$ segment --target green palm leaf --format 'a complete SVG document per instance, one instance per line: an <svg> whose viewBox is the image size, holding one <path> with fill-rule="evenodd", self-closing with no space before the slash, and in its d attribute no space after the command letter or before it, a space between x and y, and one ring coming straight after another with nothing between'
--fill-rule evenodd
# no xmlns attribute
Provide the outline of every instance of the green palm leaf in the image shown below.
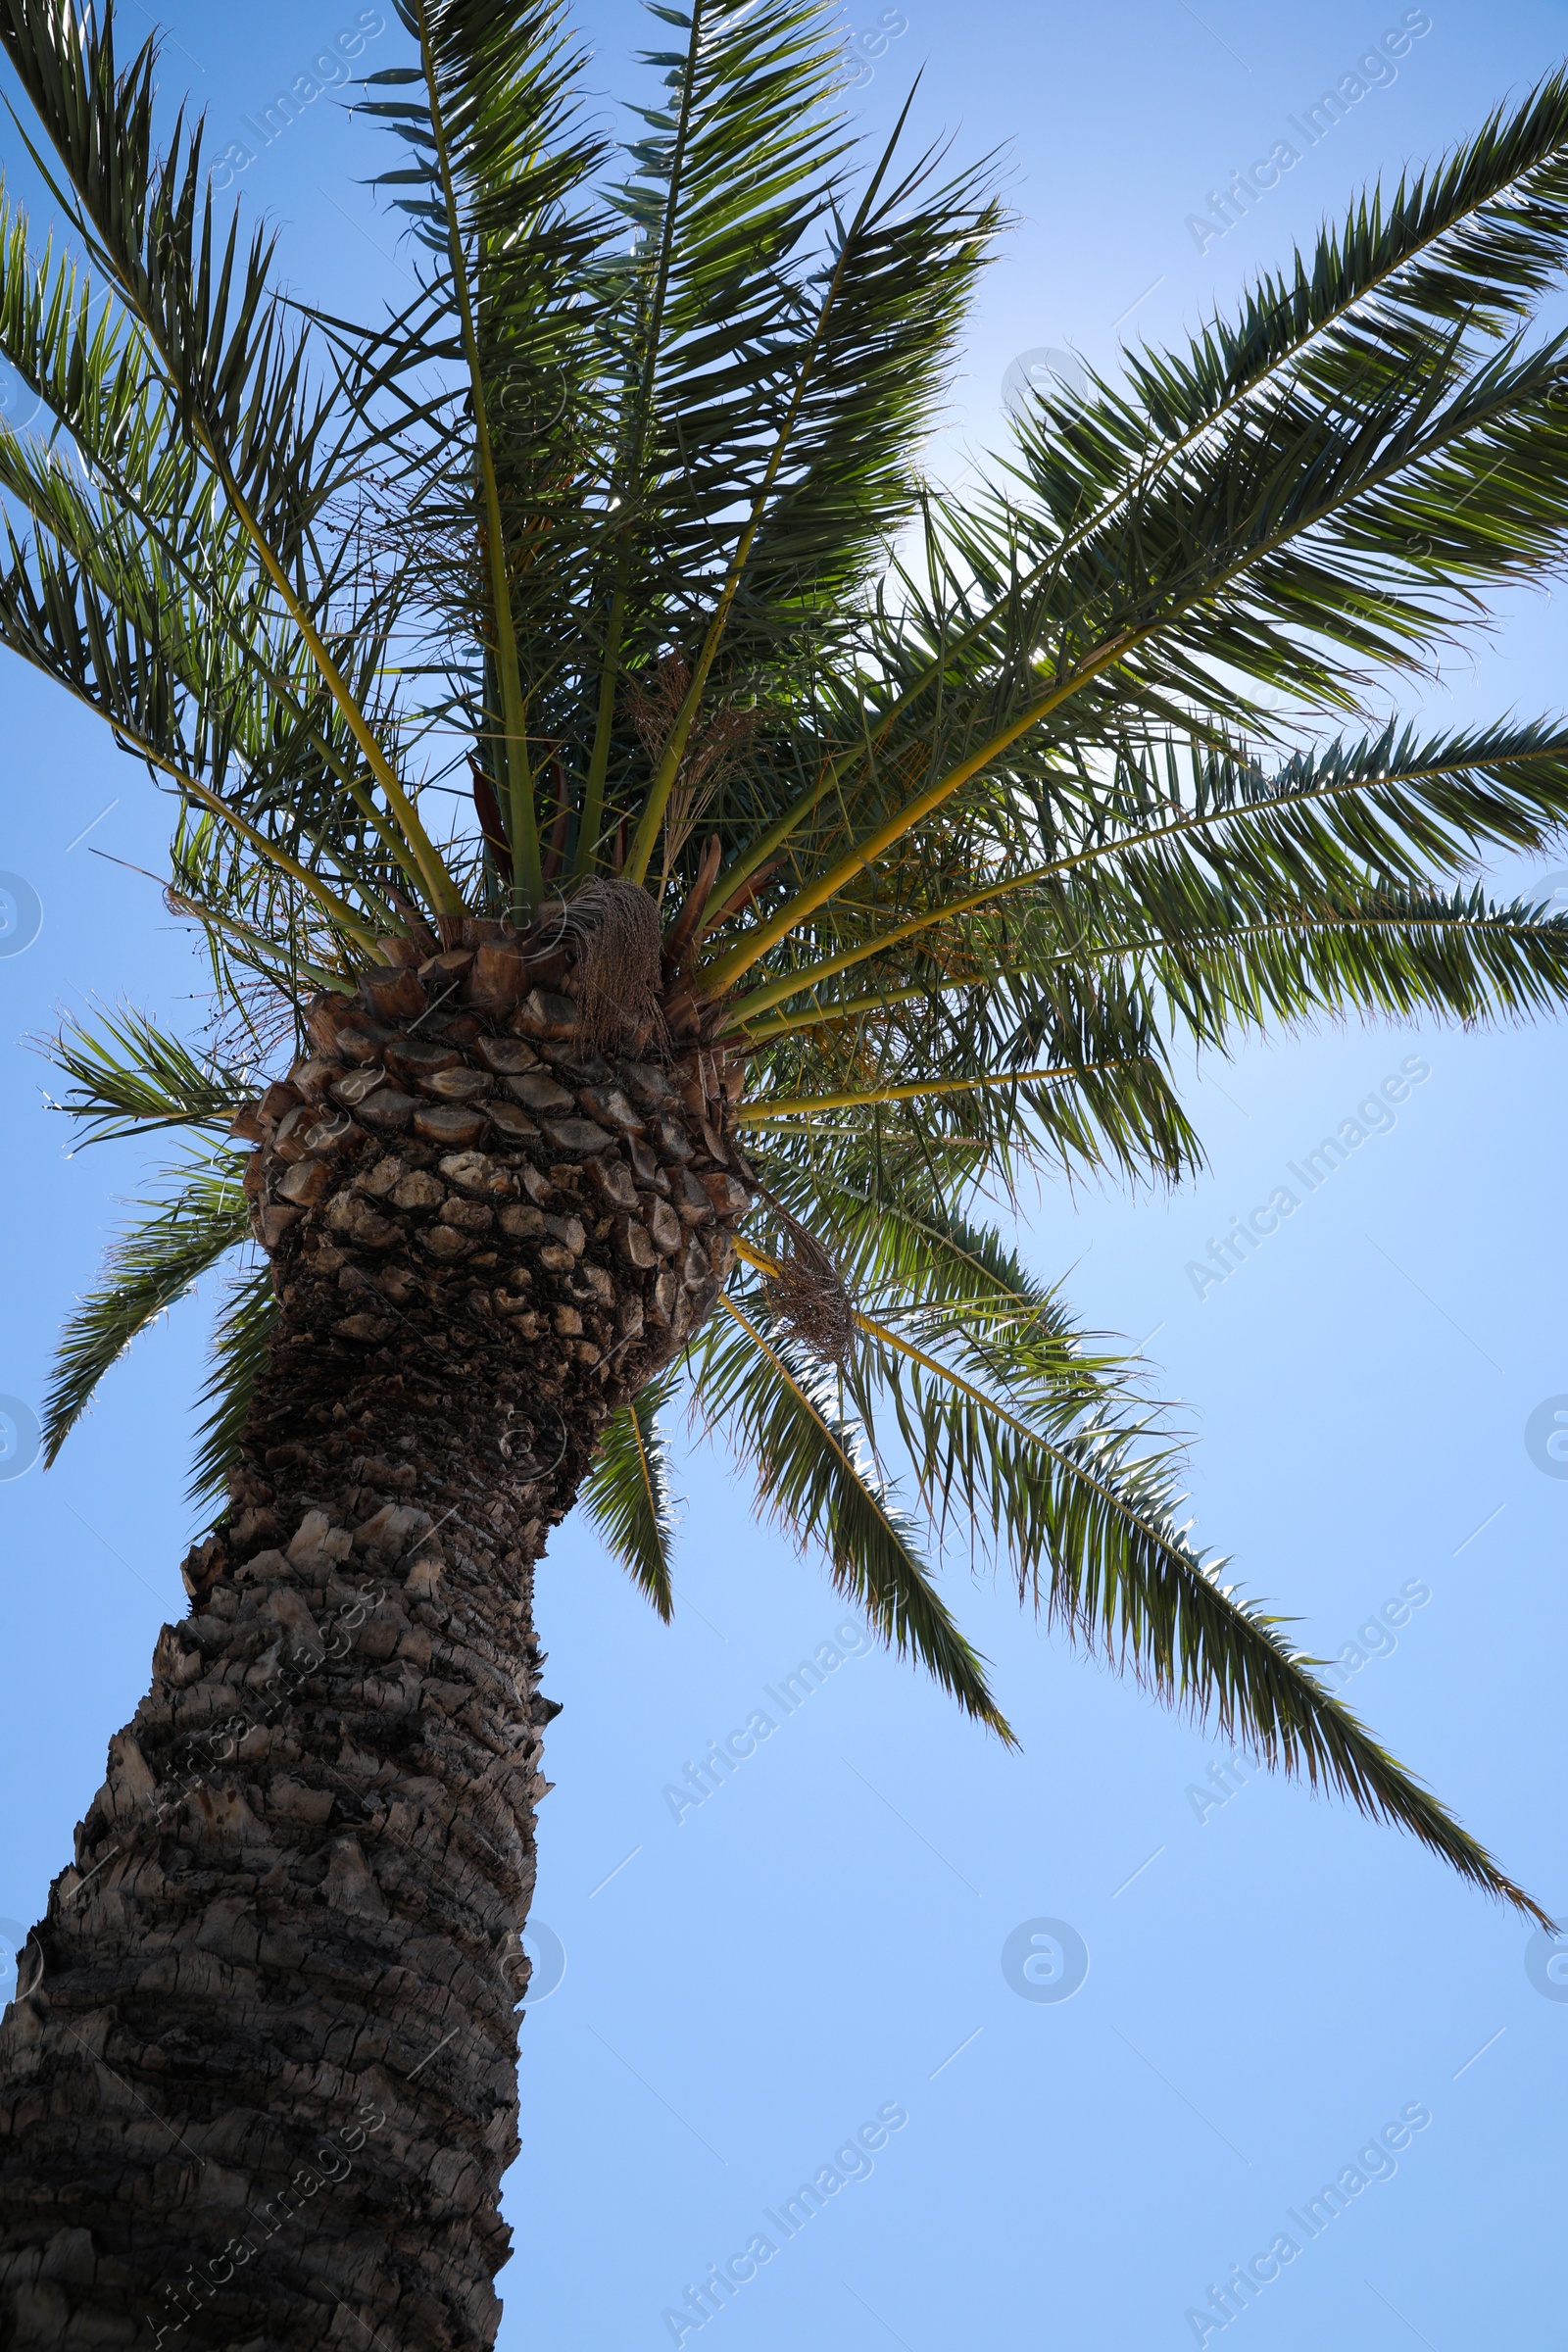
<svg viewBox="0 0 1568 2352"><path fill-rule="evenodd" d="M1545 1916L1424 1787L1397 1763L1312 1672L1318 1663L1284 1639L1283 1621L1219 1582L1225 1562L1193 1548L1181 1524L1168 1446L1151 1447L1152 1416L1107 1412L1102 1398L1085 1414L1081 1387L1042 1380L1026 1349L1011 1368L1007 1329L994 1327L979 1344L937 1309L906 1318L905 1333L860 1317L872 1363L891 1396L900 1433L927 1494L939 1498L939 1518L984 1528L1009 1552L1022 1594L1032 1590L1053 1620L1227 1739L1245 1742L1274 1768L1344 1794L1365 1813L1404 1827L1475 1884L1546 1923Z"/></svg>
<svg viewBox="0 0 1568 2352"><path fill-rule="evenodd" d="M43 1416L44 1460L51 1466L106 1373L139 1334L188 1293L199 1278L250 1236L248 1210L235 1158L226 1154L170 1170L166 1196L137 1203L151 1213L122 1232L107 1252L101 1282L82 1298L62 1335Z"/></svg>
<svg viewBox="0 0 1568 2352"><path fill-rule="evenodd" d="M269 1267L263 1266L235 1278L227 1301L216 1327L212 1348L212 1373L198 1402L208 1410L198 1429L199 1443L188 1494L190 1500L220 1507L228 1499L230 1479L239 1459L239 1448L257 1381L265 1368L278 1318L277 1297Z"/></svg>
<svg viewBox="0 0 1568 2352"><path fill-rule="evenodd" d="M912 1528L893 1503L855 1431L835 1409L820 1372L781 1336L767 1331L764 1312L752 1301L752 1313L726 1298L730 1329L720 1328L699 1345L694 1365L694 1407L756 1472L760 1504L802 1544L824 1546L835 1586L901 1655L910 1650L962 1708L1012 1745L1012 1735L987 1686L983 1662L959 1632L930 1579Z"/></svg>
<svg viewBox="0 0 1568 2352"><path fill-rule="evenodd" d="M187 1126L212 1131L226 1130L239 1106L255 1090L246 1073L229 1069L211 1056L199 1056L145 1016L128 1009L117 1014L99 1013L93 1030L69 1022L44 1048L49 1057L74 1083L62 1102L53 1105L80 1123L83 1144Z"/></svg>
<svg viewBox="0 0 1568 2352"><path fill-rule="evenodd" d="M673 1374L652 1383L610 1419L579 1498L612 1552L639 1585L662 1620L669 1623L673 1613L669 1559L675 1525L668 1449L658 1419L674 1386Z"/></svg>

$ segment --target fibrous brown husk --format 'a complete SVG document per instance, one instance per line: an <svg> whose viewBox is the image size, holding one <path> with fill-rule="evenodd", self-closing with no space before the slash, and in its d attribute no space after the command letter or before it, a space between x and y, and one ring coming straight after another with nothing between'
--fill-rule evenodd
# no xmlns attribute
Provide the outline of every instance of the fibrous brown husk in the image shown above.
<svg viewBox="0 0 1568 2352"><path fill-rule="evenodd" d="M568 903L562 919L563 932L577 941L577 996L580 1035L589 1051L609 1051L660 1024L661 930L658 906L644 889L616 879L603 878L591 881Z"/></svg>
<svg viewBox="0 0 1568 2352"><path fill-rule="evenodd" d="M843 1278L825 1246L773 1202L787 1240L776 1272L767 1278L766 1290L775 1322L818 1358L842 1367L849 1358L855 1336L854 1309Z"/></svg>

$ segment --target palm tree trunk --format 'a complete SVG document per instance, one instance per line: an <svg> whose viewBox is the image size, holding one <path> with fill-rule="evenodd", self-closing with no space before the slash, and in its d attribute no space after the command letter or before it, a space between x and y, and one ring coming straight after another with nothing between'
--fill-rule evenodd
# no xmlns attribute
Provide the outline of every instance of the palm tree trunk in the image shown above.
<svg viewBox="0 0 1568 2352"><path fill-rule="evenodd" d="M533 1564L574 1496L605 1422L679 1346L711 1304L751 1192L710 1061L677 1071L571 1059L562 1001L533 998L506 1033L493 1020L422 1018L416 1035L327 1003L311 1011L319 1053L259 1105L249 1193L279 1296L279 1326L252 1402L228 1518L185 1564L192 1613L159 1637L150 1693L111 1746L107 1781L76 1834L76 1863L57 1880L0 2032L0 2300L6 2345L435 2348L490 2345L500 2314L492 2279L510 2251L498 2205L502 2175L517 2152L516 2035L546 1719L531 1603Z"/></svg>

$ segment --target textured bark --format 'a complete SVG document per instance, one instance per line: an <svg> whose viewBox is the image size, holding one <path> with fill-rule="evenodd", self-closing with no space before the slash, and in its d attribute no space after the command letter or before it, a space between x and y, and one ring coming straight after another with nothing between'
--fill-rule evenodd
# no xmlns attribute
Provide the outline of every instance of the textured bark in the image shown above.
<svg viewBox="0 0 1568 2352"><path fill-rule="evenodd" d="M549 1531L569 1508L607 1417L671 1356L713 1302L751 1174L725 1134L722 1074L706 1055L669 1067L573 1059L570 1000L532 994L499 955L447 958L479 1008L452 1016L409 970L366 983L372 1018L338 999L312 1008L317 1052L250 1114L252 1213L279 1288L281 1326L253 1404L229 1516L184 1566L191 1615L160 1634L150 1693L111 1746L107 1780L76 1834L76 1863L57 1880L0 2033L0 2306L7 2344L436 2348L490 2345L500 2313L492 2278L510 2251L499 2182L517 2150L516 2007L527 1978L519 1938L533 1885L545 1701L531 1613L532 1571Z"/></svg>

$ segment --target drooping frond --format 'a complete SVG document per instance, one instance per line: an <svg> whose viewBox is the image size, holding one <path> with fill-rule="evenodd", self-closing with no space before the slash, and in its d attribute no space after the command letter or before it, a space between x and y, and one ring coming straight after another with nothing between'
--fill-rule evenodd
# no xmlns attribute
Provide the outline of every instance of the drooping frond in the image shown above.
<svg viewBox="0 0 1568 2352"><path fill-rule="evenodd" d="M760 1503L804 1547L823 1546L836 1587L862 1611L889 1646L914 1655L965 1710L1012 1744L1012 1735L987 1686L984 1663L962 1636L933 1585L913 1532L864 1453L863 1441L836 1410L824 1376L791 1343L766 1328L765 1310L754 1302L752 1312L726 1298L723 1322L698 1345L693 1402L709 1427L721 1434L757 1478Z"/></svg>
<svg viewBox="0 0 1568 2352"><path fill-rule="evenodd" d="M1317 1662L1288 1642L1281 1620L1220 1582L1224 1561L1195 1550L1181 1523L1171 1448L1157 1438L1151 1415L1108 1394L1091 1361L1081 1369L1056 1342L1042 1372L1039 1334L1028 1322L996 1320L979 1334L938 1308L904 1313L896 1327L862 1315L858 1326L921 1486L942 1523L986 1530L1009 1558L1023 1594L1032 1591L1054 1620L1226 1739L1244 1743L1271 1766L1347 1796L1363 1811L1408 1830L1474 1883L1544 1922L1544 1916L1426 1788L1389 1754L1312 1670Z"/></svg>
<svg viewBox="0 0 1568 2352"><path fill-rule="evenodd" d="M229 1477L238 1460L239 1448L255 1387L265 1367L278 1317L277 1298L269 1268L263 1266L237 1277L217 1326L212 1347L213 1371L198 1402L207 1409L198 1431L199 1441L188 1495L193 1502L220 1509L227 1501Z"/></svg>
<svg viewBox="0 0 1568 2352"><path fill-rule="evenodd" d="M99 1284L83 1297L62 1335L43 1417L44 1460L50 1465L90 1401L99 1382L138 1335L191 1290L198 1278L248 1238L250 1228L238 1162L232 1154L221 1154L170 1170L165 1195L136 1203L150 1213L128 1228L110 1246Z"/></svg>
<svg viewBox="0 0 1568 2352"><path fill-rule="evenodd" d="M580 1500L611 1551L641 1588L662 1619L669 1623L673 1612L670 1573L674 1519L668 1449L658 1416L668 1402L675 1376L667 1373L651 1384L610 1419L580 1493Z"/></svg>

